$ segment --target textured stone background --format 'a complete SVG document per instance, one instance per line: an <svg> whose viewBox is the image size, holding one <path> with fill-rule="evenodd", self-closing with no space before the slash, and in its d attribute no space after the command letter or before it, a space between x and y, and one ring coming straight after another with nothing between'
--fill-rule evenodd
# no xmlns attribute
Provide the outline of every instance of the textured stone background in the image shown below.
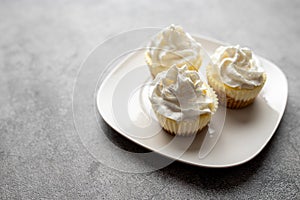
<svg viewBox="0 0 300 200"><path fill-rule="evenodd" d="M300 0L270 0L242 1L238 0L184 1L117 1L113 0L99 1L90 0L84 1L5 1L0 1L0 199L139 199L230 199L234 198L267 199L300 199L299 189L300 185L300 108L299 104L300 94L299 68L300 42ZM241 166L225 169L210 169L191 166L176 162L165 168L151 173L139 174L123 173L109 168L96 161L84 147L74 129L72 119L71 101L73 84L81 63L96 45L111 35L134 28L153 26L163 27L172 23L180 24L188 31L205 35L232 43L250 46L259 54L278 64L288 77L289 87L289 96L286 111L278 130L268 145L256 158Z"/></svg>

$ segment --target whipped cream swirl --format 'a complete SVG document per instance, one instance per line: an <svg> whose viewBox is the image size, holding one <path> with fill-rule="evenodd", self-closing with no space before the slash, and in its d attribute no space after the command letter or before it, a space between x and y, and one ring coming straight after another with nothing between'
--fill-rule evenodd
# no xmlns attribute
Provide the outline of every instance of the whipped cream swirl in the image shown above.
<svg viewBox="0 0 300 200"><path fill-rule="evenodd" d="M159 66L168 68L174 64L178 66L182 66L187 63L191 63L192 65L199 62L201 59L200 53L201 47L200 43L196 42L188 33L184 32L183 28L179 26L171 25L164 29L152 38L148 45L149 48L147 52L150 56L152 60L153 67ZM200 66L194 66L198 69Z"/></svg>
<svg viewBox="0 0 300 200"><path fill-rule="evenodd" d="M151 95L149 98L152 104L153 109L160 114L171 119L178 121L188 120L192 120L198 117L202 114L214 112L211 109L213 101L212 97L210 95L212 91L209 90L209 86L202 82L199 75L196 71L192 70L188 70L186 65L180 68L175 65L174 64L171 68L158 74L152 83L153 90Z"/></svg>
<svg viewBox="0 0 300 200"><path fill-rule="evenodd" d="M257 62L251 50L247 48L242 48L238 45L236 46L228 46L226 47L222 46L217 49L211 58L213 63L220 75L222 82L227 85L234 88L244 88L251 89L256 86L260 86L263 82L264 69L257 65Z"/></svg>

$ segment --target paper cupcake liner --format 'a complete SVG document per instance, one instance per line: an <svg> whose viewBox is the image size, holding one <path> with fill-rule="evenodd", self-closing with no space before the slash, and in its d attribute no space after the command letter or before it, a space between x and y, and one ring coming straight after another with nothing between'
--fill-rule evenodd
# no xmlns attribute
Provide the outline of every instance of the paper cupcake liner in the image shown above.
<svg viewBox="0 0 300 200"><path fill-rule="evenodd" d="M145 54L145 60L148 66L153 79L155 78L157 74L168 69L167 67L163 66L157 66L153 67L153 63L151 57L147 51ZM183 65L178 65L178 67L180 67L186 64L189 70L193 70L198 71L199 67L201 66L202 60L200 57L196 62L192 64L188 62L184 63L183 64ZM171 67L170 65L169 67Z"/></svg>
<svg viewBox="0 0 300 200"><path fill-rule="evenodd" d="M213 99L213 104L212 104L209 106L211 111L212 111L212 115L213 114L217 111L219 102L216 92L209 86L211 85L209 85L205 83L204 83L208 89L210 97Z"/></svg>
<svg viewBox="0 0 300 200"><path fill-rule="evenodd" d="M155 112L159 122L163 129L173 135L188 136L190 136L196 134L204 128L209 122L211 118L211 114L207 114L201 115L196 119L195 120L183 121L176 121L166 117L156 112Z"/></svg>
<svg viewBox="0 0 300 200"><path fill-rule="evenodd" d="M229 108L235 109L239 109L247 106L254 102L255 98L256 98L263 87L266 80L266 77L264 73L263 79L263 83L259 86L255 87L252 89L246 89L232 88L220 82L214 73L212 73L212 69L210 65L207 68L207 76L208 84L215 90L219 100L220 104L225 105Z"/></svg>
<svg viewBox="0 0 300 200"><path fill-rule="evenodd" d="M246 107L254 102L255 98L247 100L248 101L236 100L233 99L229 97L227 99L226 105L228 108L235 109L240 109Z"/></svg>

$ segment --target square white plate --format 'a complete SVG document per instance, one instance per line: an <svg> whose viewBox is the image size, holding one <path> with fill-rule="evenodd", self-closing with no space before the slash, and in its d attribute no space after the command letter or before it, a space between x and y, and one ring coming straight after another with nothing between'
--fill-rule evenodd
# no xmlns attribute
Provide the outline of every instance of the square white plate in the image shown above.
<svg viewBox="0 0 300 200"><path fill-rule="evenodd" d="M267 74L267 81L263 89L253 104L246 108L238 110L224 109L216 113L216 118L224 118L224 122L219 125L223 127L221 134L213 148L207 152L208 154L200 158L199 152L207 133L199 133L196 138L182 137L175 137L170 135L162 130L152 112L152 108L148 99L147 85L151 80L150 74L144 60L144 51L137 51L118 64L105 78L97 94L97 107L104 120L114 129L125 137L146 148L166 156L183 162L200 166L211 167L228 167L238 165L247 162L258 154L267 144L275 132L284 112L287 100L288 92L288 87L286 78L282 71L274 64L264 58L258 57ZM219 46L223 44L220 42L202 37L194 37L207 51L209 55ZM192 142L192 144L188 149L184 147Z"/></svg>

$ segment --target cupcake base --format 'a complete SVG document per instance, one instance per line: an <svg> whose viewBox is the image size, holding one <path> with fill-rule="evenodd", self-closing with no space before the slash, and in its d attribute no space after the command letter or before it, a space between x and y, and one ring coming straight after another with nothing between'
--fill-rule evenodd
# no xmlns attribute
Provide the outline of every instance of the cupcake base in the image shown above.
<svg viewBox="0 0 300 200"><path fill-rule="evenodd" d="M188 121L176 121L169 118L167 118L160 114L156 112L155 113L156 115L160 124L163 128L164 130L173 135L188 136L190 136L196 134L200 131L209 123L211 118L211 114L208 114L200 115L197 119Z"/></svg>
<svg viewBox="0 0 300 200"><path fill-rule="evenodd" d="M255 100L255 98L250 99L246 100L236 100L233 98L229 96L228 96L224 93L220 93L216 92L217 96L218 96L219 102L220 104L226 106L227 108L234 109L240 109L248 106L254 102Z"/></svg>

